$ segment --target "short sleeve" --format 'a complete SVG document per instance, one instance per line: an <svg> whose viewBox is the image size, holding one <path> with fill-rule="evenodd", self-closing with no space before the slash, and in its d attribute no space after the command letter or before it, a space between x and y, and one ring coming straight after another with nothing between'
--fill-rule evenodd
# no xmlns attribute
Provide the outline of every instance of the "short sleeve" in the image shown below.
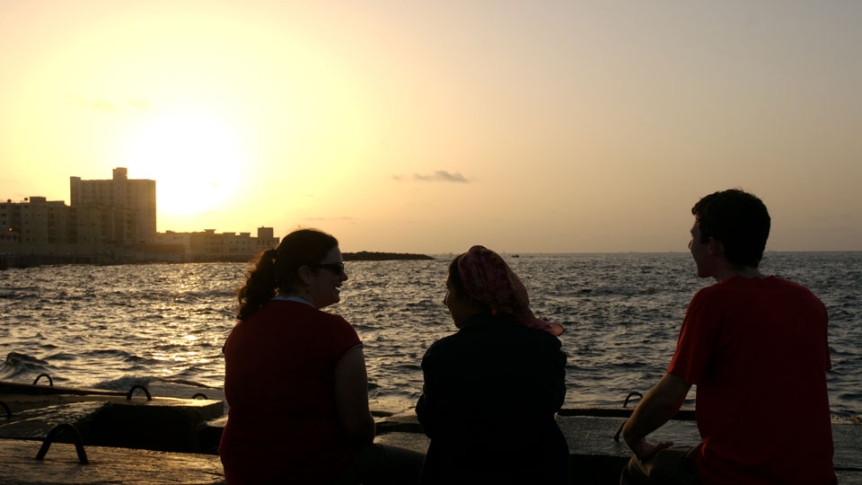
<svg viewBox="0 0 862 485"><path fill-rule="evenodd" d="M678 339L676 350L666 372L682 377L690 384L698 384L706 372L713 352L724 315L723 309L715 293L711 293L708 287L696 293L689 305Z"/></svg>
<svg viewBox="0 0 862 485"><path fill-rule="evenodd" d="M357 346L362 344L354 328L342 317L338 315L332 315L331 325L332 327L332 348L335 360L339 359L349 350Z"/></svg>

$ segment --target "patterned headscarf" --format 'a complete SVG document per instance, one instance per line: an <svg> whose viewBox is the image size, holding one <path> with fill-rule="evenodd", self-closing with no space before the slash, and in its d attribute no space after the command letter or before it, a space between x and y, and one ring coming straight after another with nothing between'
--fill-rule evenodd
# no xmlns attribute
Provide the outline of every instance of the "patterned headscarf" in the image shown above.
<svg viewBox="0 0 862 485"><path fill-rule="evenodd" d="M520 323L530 328L540 329L557 336L561 335L564 330L561 325L541 320L534 315L529 306L529 299L526 288L518 277L498 254L482 246L476 245L458 258L457 267L463 284L468 295L490 306L493 315L502 312L512 314L518 319Z"/></svg>

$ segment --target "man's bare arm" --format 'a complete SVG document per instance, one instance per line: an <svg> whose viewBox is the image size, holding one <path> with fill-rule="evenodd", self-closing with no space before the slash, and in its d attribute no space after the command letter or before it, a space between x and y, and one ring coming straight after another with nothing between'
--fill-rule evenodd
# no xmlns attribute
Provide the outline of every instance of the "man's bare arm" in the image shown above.
<svg viewBox="0 0 862 485"><path fill-rule="evenodd" d="M681 377L667 372L660 381L645 395L623 427L622 436L626 443L640 459L645 459L661 449L669 447L672 443L666 442L653 445L645 441L645 437L663 425L675 415L684 402L691 385Z"/></svg>

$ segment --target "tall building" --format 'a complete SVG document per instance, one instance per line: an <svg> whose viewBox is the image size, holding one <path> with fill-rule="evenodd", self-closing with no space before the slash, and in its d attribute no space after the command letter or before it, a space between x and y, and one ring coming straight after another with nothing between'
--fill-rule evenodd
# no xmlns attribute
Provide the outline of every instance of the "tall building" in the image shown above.
<svg viewBox="0 0 862 485"><path fill-rule="evenodd" d="M68 222L65 203L61 201L47 201L46 197L33 196L26 199L24 203L13 203L10 199L5 203L0 203L0 232L4 233L2 240L7 243L22 243L34 248L42 248L50 244L65 243L68 229Z"/></svg>
<svg viewBox="0 0 862 485"><path fill-rule="evenodd" d="M270 227L259 227L257 230L257 250L263 250L275 248L279 245L279 238L274 236L274 229Z"/></svg>
<svg viewBox="0 0 862 485"><path fill-rule="evenodd" d="M70 177L70 239L75 242L99 241L119 245L153 243L156 238L156 184L155 180L139 179L127 179L127 168L114 168L112 180L83 180L79 177Z"/></svg>
<svg viewBox="0 0 862 485"><path fill-rule="evenodd" d="M115 168L111 180L83 180L79 177L70 177L70 206L61 201L48 201L46 197L32 196L21 202L6 201L0 204L0 263L7 264L10 258L17 258L23 264L35 264L39 262L88 262L107 263L153 261L187 262L192 261L248 261L261 250L277 246L279 241L271 227L258 227L256 239L249 232L216 234L215 229L207 229L202 232L178 233L171 231L162 234L156 233L156 189L154 180L128 180L127 168Z"/></svg>

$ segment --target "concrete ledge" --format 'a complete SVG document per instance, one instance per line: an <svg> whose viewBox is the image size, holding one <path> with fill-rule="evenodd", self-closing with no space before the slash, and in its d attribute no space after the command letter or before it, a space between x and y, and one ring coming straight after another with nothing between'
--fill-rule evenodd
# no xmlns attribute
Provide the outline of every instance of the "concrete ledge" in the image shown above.
<svg viewBox="0 0 862 485"><path fill-rule="evenodd" d="M198 428L201 423L222 415L223 405L222 401L196 399L154 398L153 400L131 404L127 401L111 402L101 408L91 416L92 420L89 424L91 431L91 443L96 445L135 448L160 451L189 452L199 452L203 449L198 439Z"/></svg>
<svg viewBox="0 0 862 485"><path fill-rule="evenodd" d="M25 408L19 411L17 407L12 417L0 418L0 438L27 439L44 439L52 428L61 424L73 424L80 432L85 433L87 420L105 404L101 402L69 402L49 405L42 407Z"/></svg>
<svg viewBox="0 0 862 485"><path fill-rule="evenodd" d="M11 395L91 395L118 396L124 396L126 393L122 391L87 388L77 388L47 385L42 385L30 384L6 381L0 381L0 396Z"/></svg>
<svg viewBox="0 0 862 485"><path fill-rule="evenodd" d="M172 453L91 446L86 447L89 463L80 465L74 446L62 443L53 443L42 461L38 461L34 458L42 445L41 441L19 440L0 440L0 454L3 458L3 465L0 469L0 485L45 485L49 484L108 485L213 485L224 484L223 468L217 456L183 453Z"/></svg>
<svg viewBox="0 0 862 485"><path fill-rule="evenodd" d="M591 413L585 416L558 416L557 420L569 446L571 457L571 470L573 483L591 485L618 485L621 471L632 455L625 443L612 439L625 418L598 417ZM839 484L862 485L862 425L848 424L833 424L833 438L836 448L834 461ZM415 426L420 426L414 415L393 415L378 423L378 435L375 442L409 449L423 453L427 451L430 440L421 432L415 432ZM682 420L670 422L652 434L651 439L655 441L672 441L679 446L693 446L700 441L695 422Z"/></svg>
<svg viewBox="0 0 862 485"><path fill-rule="evenodd" d="M148 400L142 396L136 396L129 400L119 395L55 394L23 395L5 394L2 398L12 412L12 417L0 418L0 438L29 439L43 439L52 428L60 424L72 424L80 431L85 444L143 449L159 451L200 452L202 447L198 440L198 427L201 423L220 417L223 412L223 402L215 400L167 398L157 397Z"/></svg>
<svg viewBox="0 0 862 485"><path fill-rule="evenodd" d="M581 416L604 417L609 417L628 418L632 413L634 406L630 408L618 408L596 407L563 408L558 412L558 416L566 417L567 416ZM680 421L691 421L695 420L695 411L691 408L683 408L678 411L672 419Z"/></svg>
<svg viewBox="0 0 862 485"><path fill-rule="evenodd" d="M154 397L151 401L139 394L127 400L126 393L111 391L89 394L84 390L43 386L21 385L0 382L0 397L11 409L12 417L0 417L0 455L7 466L0 469L0 485L72 483L93 484L223 484L222 468L216 453L226 418L222 401ZM621 408L563 409L556 417L571 452L573 482L581 484L617 484L623 467L631 455L625 444L612 438L632 410ZM862 425L849 422L833 423L834 461L839 482L862 485ZM403 413L373 412L377 426L377 442L426 453L429 443L413 411ZM691 446L700 441L692 410L684 410L650 437L655 441L673 441L680 446ZM51 429L60 424L73 424L80 432L91 461L89 465L80 465L68 438L61 434L43 462L34 460L43 440Z"/></svg>

